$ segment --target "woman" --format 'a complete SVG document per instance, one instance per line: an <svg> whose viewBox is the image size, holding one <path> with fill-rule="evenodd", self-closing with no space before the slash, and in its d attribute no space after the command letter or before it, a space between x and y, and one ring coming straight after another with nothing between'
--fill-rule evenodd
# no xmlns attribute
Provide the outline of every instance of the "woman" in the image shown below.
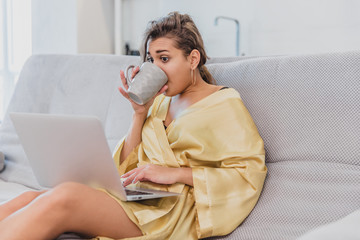
<svg viewBox="0 0 360 240"><path fill-rule="evenodd" d="M167 74L168 82L150 102L144 105L138 105L131 100L127 93L127 86L123 70L120 75L124 88L119 88L122 95L129 100L134 110L133 120L126 138L119 142L113 157L119 168L119 172L125 180L124 185L133 183L146 187L180 193L180 196L134 202L123 202L103 190L94 189L78 183L68 183L62 184L49 191L35 192L27 192L0 207L0 234L5 239L29 239L29 235L36 239L49 239L54 238L64 232L74 232L90 236L100 236L117 239L134 237L150 239L194 239L227 234L236 228L246 217L254 207L260 194L266 174L263 143L249 114L242 102L238 93L233 89L214 85L214 80L204 66L207 58L201 37L190 16L174 12L163 18L150 23L145 35L142 60L152 62L158 66ZM134 77L140 68L135 68L133 73Z"/></svg>

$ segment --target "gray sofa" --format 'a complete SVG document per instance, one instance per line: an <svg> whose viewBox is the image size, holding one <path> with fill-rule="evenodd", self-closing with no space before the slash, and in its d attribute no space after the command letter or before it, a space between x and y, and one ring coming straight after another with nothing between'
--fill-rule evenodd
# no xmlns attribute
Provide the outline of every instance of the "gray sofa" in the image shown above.
<svg viewBox="0 0 360 240"><path fill-rule="evenodd" d="M269 170L262 194L257 205L245 221L230 235L213 239L360 239L360 117L360 52L346 52L306 55L259 57L248 58L240 57L211 59L207 66L219 84L235 88L239 91L256 124L265 143L267 165ZM130 124L131 108L118 92L116 87L120 85L119 70L130 64L139 64L139 57L103 55L38 55L30 58L24 66L4 120L0 130L0 151L5 155L5 167L0 174L0 202L5 201L26 190L40 188L29 166L21 145L8 116L8 112L32 112L66 114L95 115L101 119L111 150L126 132ZM77 239L75 235L66 233L58 239ZM4 163L0 159L0 170Z"/></svg>

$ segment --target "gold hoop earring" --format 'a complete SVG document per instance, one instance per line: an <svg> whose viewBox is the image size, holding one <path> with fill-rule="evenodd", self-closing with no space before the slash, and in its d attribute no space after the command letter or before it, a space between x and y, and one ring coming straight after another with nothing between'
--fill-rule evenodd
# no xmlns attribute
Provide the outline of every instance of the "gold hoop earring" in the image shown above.
<svg viewBox="0 0 360 240"><path fill-rule="evenodd" d="M191 68L190 72L190 76L193 83L193 70Z"/></svg>

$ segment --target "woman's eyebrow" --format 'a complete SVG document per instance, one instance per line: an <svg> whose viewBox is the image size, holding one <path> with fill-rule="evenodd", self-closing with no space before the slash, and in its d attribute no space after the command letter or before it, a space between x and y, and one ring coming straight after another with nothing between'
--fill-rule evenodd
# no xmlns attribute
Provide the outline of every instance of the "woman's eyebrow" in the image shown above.
<svg viewBox="0 0 360 240"><path fill-rule="evenodd" d="M160 54L158 53L166 52L170 52L167 50L158 50L154 53ZM151 55L149 51L146 53L149 55Z"/></svg>

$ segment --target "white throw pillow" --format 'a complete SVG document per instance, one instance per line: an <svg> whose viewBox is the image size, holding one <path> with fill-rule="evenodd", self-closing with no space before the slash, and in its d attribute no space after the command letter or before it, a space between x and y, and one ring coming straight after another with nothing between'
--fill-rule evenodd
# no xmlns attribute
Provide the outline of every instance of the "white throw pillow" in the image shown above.
<svg viewBox="0 0 360 240"><path fill-rule="evenodd" d="M360 209L356 211L339 220L323 226L321 226L313 230L298 238L298 240L337 240L341 239L348 240L360 240Z"/></svg>

